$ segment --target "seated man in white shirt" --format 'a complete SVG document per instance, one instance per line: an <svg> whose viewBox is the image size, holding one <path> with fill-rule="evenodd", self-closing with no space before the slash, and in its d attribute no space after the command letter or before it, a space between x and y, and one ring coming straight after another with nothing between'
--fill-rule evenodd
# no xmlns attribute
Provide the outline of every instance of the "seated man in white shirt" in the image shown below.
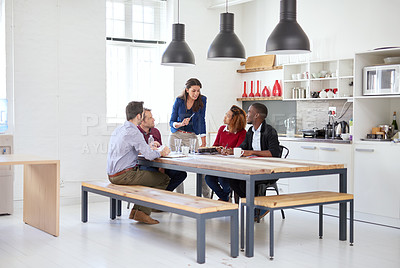
<svg viewBox="0 0 400 268"><path fill-rule="evenodd" d="M248 108L247 119L247 123L254 125L247 131L245 139L240 146L244 151L243 156L247 156L274 157L280 157L281 152L280 150L278 136L276 130L271 125L267 124L265 120L268 114L268 110L266 106L260 103L254 103ZM246 197L246 181L241 180L230 179L230 186L240 198ZM260 211L261 218L266 215L268 211ZM228 151L229 155L233 153ZM277 182L275 180L268 182Z"/></svg>

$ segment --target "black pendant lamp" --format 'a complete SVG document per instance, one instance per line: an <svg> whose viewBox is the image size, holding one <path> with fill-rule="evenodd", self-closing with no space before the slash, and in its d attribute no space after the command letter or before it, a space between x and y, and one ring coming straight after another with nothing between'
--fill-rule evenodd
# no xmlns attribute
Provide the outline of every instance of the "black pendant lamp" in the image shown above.
<svg viewBox="0 0 400 268"><path fill-rule="evenodd" d="M226 0L226 13L220 13L220 31L210 46L208 52L208 60L220 60L222 61L227 60L246 60L245 49L243 45L237 36L234 32L234 13L228 13L228 1Z"/></svg>
<svg viewBox="0 0 400 268"><path fill-rule="evenodd" d="M191 66L195 65L195 60L194 55L192 51L188 45L185 40L185 25L179 23L179 0L178 1L178 23L171 25L173 26L172 33L172 40L165 51L162 56L162 60L161 64L168 66Z"/></svg>
<svg viewBox="0 0 400 268"><path fill-rule="evenodd" d="M297 23L296 16L297 11L296 0L280 0L280 20L278 24L273 31L269 37L266 44L266 54L295 54L310 53L310 45L309 40L307 36L299 24Z"/></svg>

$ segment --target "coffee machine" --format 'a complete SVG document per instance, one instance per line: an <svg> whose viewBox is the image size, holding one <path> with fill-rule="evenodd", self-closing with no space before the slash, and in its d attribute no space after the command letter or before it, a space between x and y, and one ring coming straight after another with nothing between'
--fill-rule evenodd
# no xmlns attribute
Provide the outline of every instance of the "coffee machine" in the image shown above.
<svg viewBox="0 0 400 268"><path fill-rule="evenodd" d="M328 117L328 123L325 128L325 139L335 139L336 135L335 134L335 129L334 114L330 111L329 110Z"/></svg>

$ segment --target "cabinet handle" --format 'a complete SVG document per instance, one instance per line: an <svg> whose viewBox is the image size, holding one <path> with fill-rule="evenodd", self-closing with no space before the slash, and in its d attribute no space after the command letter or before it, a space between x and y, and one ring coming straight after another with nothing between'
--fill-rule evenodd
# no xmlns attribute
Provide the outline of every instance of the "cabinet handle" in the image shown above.
<svg viewBox="0 0 400 268"><path fill-rule="evenodd" d="M374 149L370 149L356 148L355 151L362 152L374 152Z"/></svg>
<svg viewBox="0 0 400 268"><path fill-rule="evenodd" d="M321 150L330 151L335 151L336 149L337 148L324 147L320 147Z"/></svg>
<svg viewBox="0 0 400 268"><path fill-rule="evenodd" d="M302 149L306 149L315 150L316 148L316 146L301 146Z"/></svg>

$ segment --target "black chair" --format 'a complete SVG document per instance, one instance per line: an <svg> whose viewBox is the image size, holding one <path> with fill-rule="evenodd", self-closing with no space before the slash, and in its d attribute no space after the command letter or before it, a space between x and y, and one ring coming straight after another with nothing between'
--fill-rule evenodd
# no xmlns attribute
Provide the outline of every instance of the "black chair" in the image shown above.
<svg viewBox="0 0 400 268"><path fill-rule="evenodd" d="M277 180L273 181L264 181L257 184L256 185L256 196L266 196L266 193L268 190L275 191L278 196L279 192L277 184ZM289 154L289 149L283 145L279 145L280 149L280 157L282 158L286 158ZM257 219L257 221L259 224L260 220L259 210L258 209L255 216ZM285 215L283 209L281 209L282 220L283 219L285 219Z"/></svg>

